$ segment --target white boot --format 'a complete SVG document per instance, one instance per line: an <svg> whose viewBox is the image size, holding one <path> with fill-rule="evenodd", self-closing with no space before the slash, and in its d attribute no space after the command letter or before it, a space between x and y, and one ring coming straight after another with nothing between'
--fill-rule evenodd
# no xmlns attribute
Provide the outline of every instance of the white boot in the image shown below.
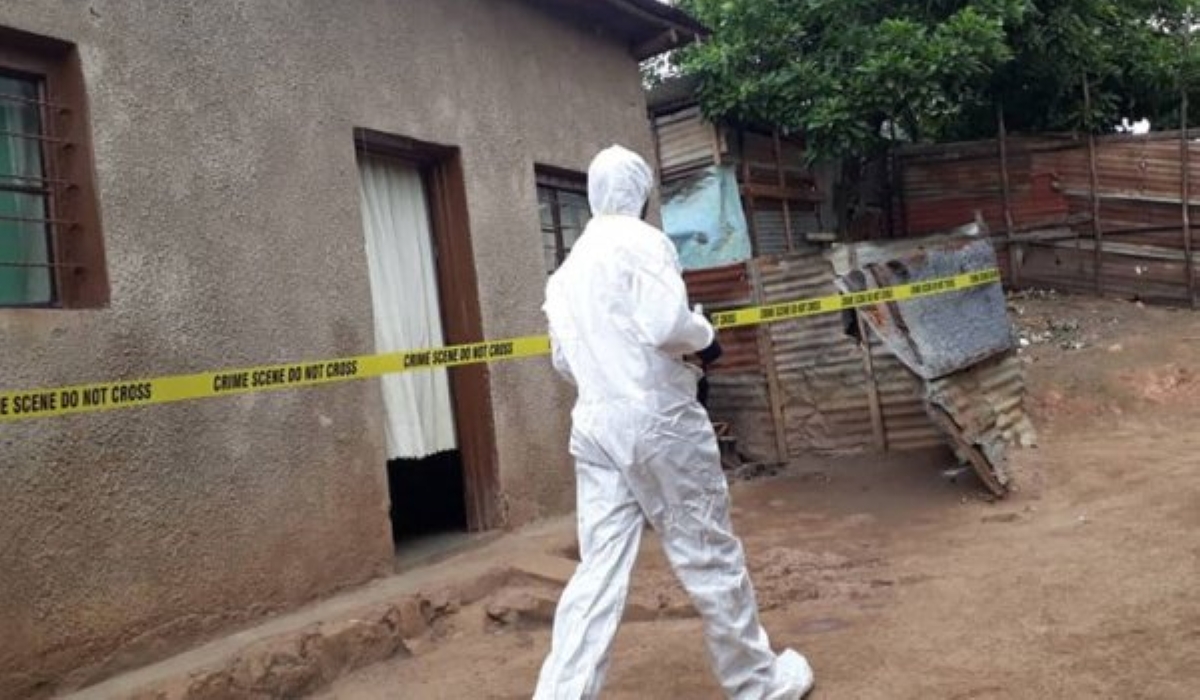
<svg viewBox="0 0 1200 700"><path fill-rule="evenodd" d="M776 668L776 690L766 700L802 700L814 686L814 675L810 665L805 657L791 649L786 649L778 657Z"/></svg>

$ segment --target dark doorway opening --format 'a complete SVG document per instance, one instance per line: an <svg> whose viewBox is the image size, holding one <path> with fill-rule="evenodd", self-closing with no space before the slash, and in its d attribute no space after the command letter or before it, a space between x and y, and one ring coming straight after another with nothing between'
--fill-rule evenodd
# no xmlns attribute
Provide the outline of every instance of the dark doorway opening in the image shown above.
<svg viewBox="0 0 1200 700"><path fill-rule="evenodd" d="M467 532L468 525L464 491L465 485L462 453L456 450L436 454L422 459L391 459L387 465L393 539L397 546L431 535Z"/></svg>

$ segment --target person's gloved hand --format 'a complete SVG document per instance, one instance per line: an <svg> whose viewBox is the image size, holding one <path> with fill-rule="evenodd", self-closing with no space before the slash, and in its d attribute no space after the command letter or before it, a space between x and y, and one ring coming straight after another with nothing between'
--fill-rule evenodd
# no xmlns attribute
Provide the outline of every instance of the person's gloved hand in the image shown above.
<svg viewBox="0 0 1200 700"><path fill-rule="evenodd" d="M706 348L698 352L697 355L703 365L707 366L717 361L722 356L722 348L714 336L712 343Z"/></svg>

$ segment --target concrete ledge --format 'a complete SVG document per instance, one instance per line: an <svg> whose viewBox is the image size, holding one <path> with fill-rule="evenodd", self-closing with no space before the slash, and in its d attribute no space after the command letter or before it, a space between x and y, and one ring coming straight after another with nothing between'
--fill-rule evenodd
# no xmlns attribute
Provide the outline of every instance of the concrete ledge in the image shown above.
<svg viewBox="0 0 1200 700"><path fill-rule="evenodd" d="M220 639L180 655L65 696L69 700L259 700L297 698L319 691L344 675L374 663L412 655L422 639L438 633L439 621L458 612L461 608L502 594L505 589L539 587L545 594L537 596L536 619L542 624L552 618L556 593L574 569L575 562L545 555L544 542L511 535L499 538L481 548L420 569L388 577ZM542 530L568 532L566 521L543 526ZM498 618L507 616L497 608Z"/></svg>

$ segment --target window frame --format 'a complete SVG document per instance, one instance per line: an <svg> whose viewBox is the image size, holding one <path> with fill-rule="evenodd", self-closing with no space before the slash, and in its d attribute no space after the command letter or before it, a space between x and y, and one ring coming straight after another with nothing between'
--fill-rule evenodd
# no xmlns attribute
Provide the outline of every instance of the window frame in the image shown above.
<svg viewBox="0 0 1200 700"><path fill-rule="evenodd" d="M535 187L538 203L542 189L549 191L551 199L551 208L552 230L548 231L542 223L539 213L539 231L543 237L543 246L545 246L545 236L552 234L554 238L555 250L555 269L562 265L568 253L563 237L562 214L559 196L562 191L587 197L587 180L585 174L561 168L539 164L535 166Z"/></svg>
<svg viewBox="0 0 1200 700"><path fill-rule="evenodd" d="M46 270L49 284L49 299L45 301L16 302L0 304L4 308L53 308L60 295L57 271L55 267L57 245L53 220L53 192L48 157L45 125L46 83L44 75L13 69L0 64L0 77L31 84L34 88L36 110L38 114L38 129L36 134L12 133L0 133L0 138L6 136L36 140L40 167L42 176L35 181L14 174L0 177L9 181L0 183L0 191L39 197L41 205L41 219L31 221L19 217L11 218L6 214L0 213L0 222L12 221L18 224L42 223L42 236L45 240L46 264L32 264L28 266ZM0 260L0 273L9 269L25 267L27 265L4 264ZM0 102L16 102L28 104L27 100L0 98ZM20 184L20 180L30 183L35 182L40 184Z"/></svg>
<svg viewBox="0 0 1200 700"><path fill-rule="evenodd" d="M50 301L25 304L0 304L0 310L102 308L110 302L109 283L98 207L86 93L78 50L73 44L0 26L0 73L21 79L35 80L39 83L40 131L37 136L41 144L46 231L52 295Z"/></svg>

